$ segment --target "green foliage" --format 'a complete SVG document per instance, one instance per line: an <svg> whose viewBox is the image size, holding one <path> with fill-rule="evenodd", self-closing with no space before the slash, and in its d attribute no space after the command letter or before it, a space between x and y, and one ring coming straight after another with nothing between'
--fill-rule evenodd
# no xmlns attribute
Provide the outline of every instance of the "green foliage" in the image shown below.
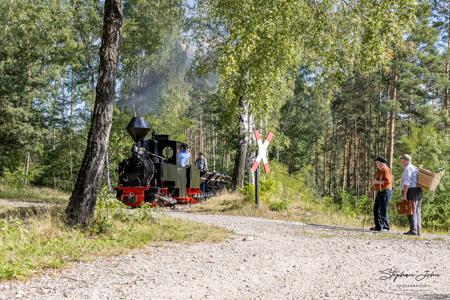
<svg viewBox="0 0 450 300"><path fill-rule="evenodd" d="M212 70L218 73L218 87L217 94L223 107L221 117L228 121L240 112L239 102L241 98L255 110L255 117L263 120L268 116L275 122L277 115L272 114L292 95L293 83L292 77L299 65L318 66L322 73L330 75L329 80L336 81L345 76L352 73L354 69L371 70L381 63L387 63L390 59L386 54L386 50L392 42L400 37L411 20L415 9L415 1L403 1L399 2L383 1L376 3L365 1L347 1L338 5L331 1L312 2L279 0L275 1L201 1L198 16L197 36L198 48L196 67L199 72L204 73Z"/></svg>
<svg viewBox="0 0 450 300"><path fill-rule="evenodd" d="M102 27L103 1L75 1L51 2L39 0L32 3L17 1L1 1L0 6L0 75L2 79L0 85L0 174L9 185L19 188L26 183L68 191L72 190L86 146L85 141L92 111L98 67L99 39ZM121 65L118 76L119 87L118 100L128 94L130 83L140 82L148 74L150 66L158 68L161 74L166 74L167 82L161 105L164 109L159 116L150 116L150 123L155 130L181 137L187 122L183 116L189 103L189 86L184 80L184 72L174 73L167 65L170 58L178 59L184 50L178 41L184 10L180 1L158 2L140 0L125 2L125 20L121 50ZM132 142L124 129L132 114L122 113L116 108L110 146L112 176L119 160L129 151Z"/></svg>
<svg viewBox="0 0 450 300"><path fill-rule="evenodd" d="M155 223L161 215L158 209L146 204L145 204L138 209L131 209L123 204L111 195L107 186L103 186L100 191L97 197L97 201L94 219L93 222L89 228L89 230L96 234L101 234L114 232L117 221L124 222L132 224L138 222Z"/></svg>
<svg viewBox="0 0 450 300"><path fill-rule="evenodd" d="M26 180L25 174L22 170L18 170L12 171L8 169L3 172L3 175L1 179L1 183L9 186L14 189L19 190L23 189L24 188L25 178Z"/></svg>
<svg viewBox="0 0 450 300"><path fill-rule="evenodd" d="M260 179L260 199L263 203L267 203L271 195L275 190L275 184L273 178L270 176L266 176L262 175ZM255 185L246 185L241 189L241 193L244 195L244 199L249 202L255 202Z"/></svg>
<svg viewBox="0 0 450 300"><path fill-rule="evenodd" d="M282 211L288 211L291 204L289 200L286 199L283 199L279 200L271 201L268 206L270 210L275 211L281 212Z"/></svg>
<svg viewBox="0 0 450 300"><path fill-rule="evenodd" d="M68 188L67 180L72 182L74 173L77 169L79 153L79 137L84 138L82 126L90 115L89 108L94 93L91 79L96 69L96 62L98 50L98 34L101 27L101 11L99 2L62 2L34 1L30 3L19 1L1 1L0 6L0 39L2 43L0 50L0 76L2 80L0 86L0 138L2 142L0 149L0 173L7 169L12 170L26 169L29 164L29 171L26 175L35 183L56 186L59 180L64 181L64 188Z"/></svg>
<svg viewBox="0 0 450 300"><path fill-rule="evenodd" d="M338 203L338 209L340 210L345 214L354 218L359 217L357 216L365 215L371 218L372 214L371 214L373 207L373 199L369 199L366 195L359 195L361 196L355 195L352 191L344 190L339 193L335 197L334 201Z"/></svg>
<svg viewBox="0 0 450 300"><path fill-rule="evenodd" d="M323 64L302 66L296 76L294 97L280 109L284 116L279 129L289 141L280 153L281 161L286 161L292 174L309 168L308 185L318 192L322 199L329 198L332 205L349 216L371 215L372 199L372 183L374 172L373 159L378 155L389 156L390 148L389 118L392 114L394 120L393 145L394 150L393 169L395 181L394 189L398 188L402 170L398 162L401 153L411 153L416 164L437 172L448 168L448 122L445 113L446 89L449 83L443 71L448 60L447 39L448 20L443 15L448 11L435 1L417 2L408 26L384 23L388 20L375 18L367 22L368 27L362 32L378 35L387 26L394 25L393 29L377 50L369 45L358 49L373 51L364 61L355 59L354 63L346 62L341 65L346 76L337 76L330 67L323 70ZM445 175L440 186L434 194L426 192L423 210L424 223L429 229L448 230L448 219L449 207L446 200L450 197L447 190L448 179ZM394 224L404 225L407 218L395 215L395 203L400 197L397 190L392 201L390 214ZM376 55L384 56L388 61L383 60L373 68ZM366 13L378 15L381 9L374 7L368 9ZM342 56L344 60L354 56L354 51ZM408 34L398 36L400 27L404 28ZM412 12L405 8L404 13L408 14ZM390 2L395 6L400 3Z"/></svg>
<svg viewBox="0 0 450 300"><path fill-rule="evenodd" d="M304 180L305 176L302 174L289 174L287 168L282 164L275 162L271 162L271 173L267 175L263 173L260 179L260 197L263 205L266 205L270 210L279 211L288 211L294 200L300 199L306 202L313 202L318 201L316 196L306 184ZM255 185L246 185L240 190L246 202L254 203L255 199Z"/></svg>
<svg viewBox="0 0 450 300"><path fill-rule="evenodd" d="M321 202L321 197L310 188L308 181L310 169L307 167L301 170L303 172L290 173L286 165L273 161L271 164L271 172L268 176L272 177L274 188L274 192L271 198L274 201L285 201L292 203L296 202L298 200L306 202L314 202L318 203Z"/></svg>

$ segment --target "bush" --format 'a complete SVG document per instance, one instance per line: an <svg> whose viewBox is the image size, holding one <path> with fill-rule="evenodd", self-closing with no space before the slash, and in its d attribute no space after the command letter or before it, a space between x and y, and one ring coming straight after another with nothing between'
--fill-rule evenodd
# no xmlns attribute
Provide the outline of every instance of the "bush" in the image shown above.
<svg viewBox="0 0 450 300"><path fill-rule="evenodd" d="M261 176L260 181L260 196L261 202L266 203L268 203L268 201L271 195L276 191L276 187L274 181L271 176L263 175L265 176ZM255 185L246 185L241 189L241 193L243 194L245 201L252 202L256 201L255 200Z"/></svg>
<svg viewBox="0 0 450 300"><path fill-rule="evenodd" d="M291 204L289 200L283 199L281 200L269 202L269 209L273 211L277 211L279 212L288 210Z"/></svg>
<svg viewBox="0 0 450 300"><path fill-rule="evenodd" d="M94 219L89 229L94 233L99 234L114 232L116 221L125 222L142 222L155 223L158 218L161 214L159 209L146 204L137 209L131 209L116 199L111 196L107 187L105 186L100 189L99 194L97 198L97 202Z"/></svg>
<svg viewBox="0 0 450 300"><path fill-rule="evenodd" d="M336 194L333 199L336 209L341 211L348 216L354 218L360 215L368 214L371 210L373 206L373 202L365 195L357 195L346 189L344 189Z"/></svg>

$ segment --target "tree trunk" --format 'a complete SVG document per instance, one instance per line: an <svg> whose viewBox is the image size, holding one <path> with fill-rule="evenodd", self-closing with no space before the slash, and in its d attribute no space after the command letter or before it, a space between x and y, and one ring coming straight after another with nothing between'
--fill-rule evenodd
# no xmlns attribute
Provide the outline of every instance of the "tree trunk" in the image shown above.
<svg viewBox="0 0 450 300"><path fill-rule="evenodd" d="M109 192L112 193L113 191L112 184L111 184L109 168L110 166L109 161L108 148L105 153L105 169L104 167L105 173L104 171L105 178L108 188Z"/></svg>
<svg viewBox="0 0 450 300"><path fill-rule="evenodd" d="M235 160L232 185L234 189L242 187L244 181L246 162L247 157L248 139L247 120L248 114L248 110L244 103L243 96L240 96L239 101L239 111L240 109L239 122L238 144L237 146Z"/></svg>
<svg viewBox="0 0 450 300"><path fill-rule="evenodd" d="M197 135L194 135L194 145L192 150L193 154L193 157L196 158L197 156Z"/></svg>
<svg viewBox="0 0 450 300"><path fill-rule="evenodd" d="M333 185L332 184L333 195L335 195L336 194L338 190L337 186L338 166L338 127L336 123L338 121L334 120L334 139L333 158L333 179L332 177Z"/></svg>
<svg viewBox="0 0 450 300"><path fill-rule="evenodd" d="M394 69L394 73L392 78L392 82L391 91L392 91L391 98L390 102L391 100L392 107L389 114L389 167L392 169L393 164L395 136L395 108L394 108L396 101L397 91L396 84L397 86L398 75Z"/></svg>
<svg viewBox="0 0 450 300"><path fill-rule="evenodd" d="M101 182L104 159L112 123L113 109L113 103L115 92L115 79L119 54L119 43L123 21L122 0L105 0L104 11L102 44L100 50L100 55L99 76L96 91L96 96L87 145L83 161L79 171L77 180L68 205L66 209L66 222L71 225L81 224L88 225L92 220L95 208L97 193Z"/></svg>
<svg viewBox="0 0 450 300"><path fill-rule="evenodd" d="M330 139L329 160L328 164L329 168L328 181L329 179L328 186L328 191L330 195L334 195L334 187L336 187L332 184L335 182L336 173L335 175L336 161L335 154L337 142L336 144L336 122L335 118L333 118L332 123L332 131Z"/></svg>
<svg viewBox="0 0 450 300"><path fill-rule="evenodd" d="M449 63L450 56L450 20L448 20L447 31L447 53L445 65L445 76L446 82L444 90L443 109L445 118L445 122L446 128L448 125L448 121L447 117L448 117L449 96L449 92L450 68L449 66L450 62ZM450 16L450 2L447 7Z"/></svg>
<svg viewBox="0 0 450 300"><path fill-rule="evenodd" d="M366 160L365 167L366 185L365 183L366 189L366 193L369 199L370 197L370 186L371 164L370 155L372 152L372 135L371 137L372 129L372 105L369 97L369 115L366 130L366 144L367 142L366 151Z"/></svg>
<svg viewBox="0 0 450 300"><path fill-rule="evenodd" d="M450 79L449 72L449 63L448 58L445 65L445 71L446 83L447 83L444 89L444 93L443 106L444 116L447 117L448 115L449 97L449 90L448 83Z"/></svg>
<svg viewBox="0 0 450 300"><path fill-rule="evenodd" d="M204 151L204 137L203 120L203 110L200 115L200 126L199 143L199 152L203 153Z"/></svg>
<svg viewBox="0 0 450 300"><path fill-rule="evenodd" d="M353 140L353 156L352 160L353 164L353 173L352 171L353 177L352 176L353 181L353 187L354 191L357 191L357 180L359 176L358 169L359 158L358 155L358 146L357 127L357 122L355 118L354 122L353 135L352 142Z"/></svg>
<svg viewBox="0 0 450 300"><path fill-rule="evenodd" d="M327 192L327 183L326 185L327 179L327 147L328 147L327 143L328 139L327 132L328 128L326 124L324 134L323 158L323 193L324 195L328 195Z"/></svg>
<svg viewBox="0 0 450 300"><path fill-rule="evenodd" d="M212 166L213 167L212 170L215 171L216 169L216 138L215 127L213 124L212 133Z"/></svg>
<svg viewBox="0 0 450 300"><path fill-rule="evenodd" d="M73 126L74 120L73 122L74 101L75 97L74 95L75 91L74 80L73 70L71 67L71 74L70 95L70 102L69 123L69 129L68 127L69 133L69 138L68 142L69 150L69 164L70 180L73 180L73 152L72 148L73 130Z"/></svg>
<svg viewBox="0 0 450 300"><path fill-rule="evenodd" d="M319 187L319 175L320 171L319 160L319 156L318 145L316 144L314 148L314 166L315 164L314 173L314 180L316 189L320 188Z"/></svg>
<svg viewBox="0 0 450 300"><path fill-rule="evenodd" d="M27 152L24 167L24 186L26 187L28 184L28 177L30 161L30 154L31 153Z"/></svg>
<svg viewBox="0 0 450 300"><path fill-rule="evenodd" d="M349 133L350 139L348 145L347 157L346 162L347 160L346 173L346 188L350 188L351 180L351 163L352 151L353 139L353 135L351 130L350 128Z"/></svg>
<svg viewBox="0 0 450 300"><path fill-rule="evenodd" d="M359 196L360 192L360 179L361 175L360 173L361 153L361 140L359 136L355 141L355 165L354 169L355 169L354 175L355 173L354 180L354 185L356 194Z"/></svg>
<svg viewBox="0 0 450 300"><path fill-rule="evenodd" d="M344 135L344 144L342 161L343 161L341 173L341 177L340 186L341 190L344 190L345 188L346 179L347 173L346 174L347 166L347 162L348 142L348 128L347 124L344 124L345 128Z"/></svg>
<svg viewBox="0 0 450 300"><path fill-rule="evenodd" d="M376 156L379 156L381 151L381 140L380 136L381 128L381 116L379 112L377 112L376 119L376 129L374 134L375 136L375 152Z"/></svg>

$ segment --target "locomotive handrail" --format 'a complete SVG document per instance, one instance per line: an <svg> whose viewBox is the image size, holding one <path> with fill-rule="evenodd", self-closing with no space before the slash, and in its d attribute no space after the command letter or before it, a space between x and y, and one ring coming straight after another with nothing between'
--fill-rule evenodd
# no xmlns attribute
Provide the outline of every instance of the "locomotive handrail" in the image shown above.
<svg viewBox="0 0 450 300"><path fill-rule="evenodd" d="M162 160L167 161L167 158L157 155L148 151L148 154L154 157L158 158Z"/></svg>

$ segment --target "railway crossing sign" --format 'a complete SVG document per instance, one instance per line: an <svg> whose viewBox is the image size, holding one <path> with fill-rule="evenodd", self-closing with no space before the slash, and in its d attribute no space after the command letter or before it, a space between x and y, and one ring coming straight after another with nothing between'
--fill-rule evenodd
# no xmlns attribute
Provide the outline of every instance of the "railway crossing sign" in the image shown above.
<svg viewBox="0 0 450 300"><path fill-rule="evenodd" d="M259 130L255 130L254 135L258 145L258 153L256 158L251 168L252 168L253 172L256 172L258 168L261 161L262 159L264 171L267 175L270 171L270 169L268 161L267 151L269 144L273 137L273 135L270 131L268 134L265 141L263 143Z"/></svg>
<svg viewBox="0 0 450 300"><path fill-rule="evenodd" d="M254 173L255 171L255 197L256 207L260 207L259 179L260 175L260 170L259 165L262 160L264 170L267 175L270 171L268 160L268 147L273 137L273 133L269 132L264 142L262 141L261 136L259 130L254 130L254 135L258 145L258 153L256 158L251 168Z"/></svg>

